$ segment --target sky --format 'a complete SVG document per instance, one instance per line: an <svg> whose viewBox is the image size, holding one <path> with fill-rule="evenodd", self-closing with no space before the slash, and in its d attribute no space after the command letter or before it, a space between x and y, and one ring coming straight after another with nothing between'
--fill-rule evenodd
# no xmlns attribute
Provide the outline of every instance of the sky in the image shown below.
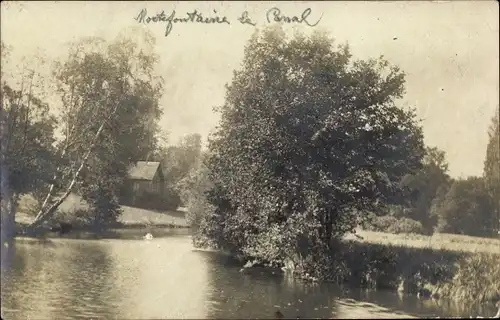
<svg viewBox="0 0 500 320"><path fill-rule="evenodd" d="M309 23L319 22L315 27L303 24L285 25L286 30L291 32L295 28L306 33L316 29L327 31L338 44L349 43L353 57L357 59L376 58L382 55L391 63L399 66L406 74L406 93L400 104L417 107L417 115L422 121L426 145L439 147L446 152L450 173L454 177L481 176L488 138L487 133L491 120L499 106L499 7L497 1L474 1L438 2L422 1L346 2L342 1L318 2L309 1L279 2L221 2L133 2L106 1L92 2L5 2L1 2L1 40L11 48L10 58L13 63L41 51L49 62L67 54L68 42L87 36L99 36L110 40L127 28L139 26L149 30L156 38L155 51L161 57L157 72L165 78L165 94L160 102L164 112L160 125L170 133L170 141L175 143L181 136L192 133L199 133L206 137L215 127L220 116L211 109L224 102L225 84L231 81L232 73L241 63L245 44L256 29L275 22L266 20L266 13L273 7L278 7L283 15L299 16L310 7ZM175 9L177 18L195 10L209 17L216 16L225 17L230 24L174 24L170 34L165 37L166 23L141 24L135 19L144 8L152 16L164 10L168 16ZM245 10L256 25L242 24L237 20ZM50 63L36 63L39 69L48 72Z"/></svg>

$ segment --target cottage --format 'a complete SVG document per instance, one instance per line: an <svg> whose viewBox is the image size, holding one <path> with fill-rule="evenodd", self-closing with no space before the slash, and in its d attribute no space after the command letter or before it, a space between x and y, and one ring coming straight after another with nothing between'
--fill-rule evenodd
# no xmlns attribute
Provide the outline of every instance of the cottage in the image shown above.
<svg viewBox="0 0 500 320"><path fill-rule="evenodd" d="M132 203L135 203L137 198L139 198L146 193L155 194L161 197L164 193L164 177L160 162L138 161L135 165L130 168L128 174L128 179L127 183L129 186L131 193Z"/></svg>

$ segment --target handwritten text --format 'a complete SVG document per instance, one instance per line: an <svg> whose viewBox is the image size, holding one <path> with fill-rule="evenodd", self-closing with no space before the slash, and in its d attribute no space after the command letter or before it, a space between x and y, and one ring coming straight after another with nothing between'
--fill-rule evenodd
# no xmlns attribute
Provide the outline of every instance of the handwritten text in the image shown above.
<svg viewBox="0 0 500 320"><path fill-rule="evenodd" d="M211 16L207 16L196 10L187 13L183 16L177 16L177 12L174 10L169 14L167 14L163 11L154 15L150 16L146 9L142 9L134 19L139 23L147 24L160 22L162 23L166 23L165 32L165 36L168 36L172 31L173 25L177 23L197 23L206 24L229 25L231 24L227 16L219 15L215 9ZM289 24L293 23L302 24L312 27L316 26L322 20L322 14L317 21L311 21L312 8L308 8L303 11L300 16L290 16L283 14L279 8L273 7L266 12L266 19L268 23L272 22ZM243 11L237 19L241 24L247 25L256 26L256 22L252 19L247 11Z"/></svg>
<svg viewBox="0 0 500 320"><path fill-rule="evenodd" d="M230 24L230 23L225 16L205 17L200 13L196 9L192 12L186 14L187 17L181 18L176 18L176 12L174 9L171 14L167 16L164 11L154 16L147 16L147 9L142 9L138 16L135 18L139 23L162 22L166 22L167 24L165 32L165 36L167 36L172 32L173 24L178 23L192 23L215 24ZM214 11L215 15L217 12L215 9Z"/></svg>

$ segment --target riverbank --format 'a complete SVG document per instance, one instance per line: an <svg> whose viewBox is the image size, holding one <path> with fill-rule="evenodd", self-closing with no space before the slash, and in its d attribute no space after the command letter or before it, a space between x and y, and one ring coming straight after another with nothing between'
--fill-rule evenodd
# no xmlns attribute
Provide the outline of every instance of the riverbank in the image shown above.
<svg viewBox="0 0 500 320"><path fill-rule="evenodd" d="M375 286L386 287L397 290L402 293L416 294L437 299L441 297L470 304L477 303L493 303L500 300L500 240L495 239L446 234L437 234L430 236L401 234L397 235L378 232L361 231L357 233L364 239L346 239L345 244L349 252L356 252L346 256L346 261L350 262L352 270L356 271L353 278L358 278L365 273L371 274L366 278L375 280ZM367 270L366 265L371 266Z"/></svg>
<svg viewBox="0 0 500 320"><path fill-rule="evenodd" d="M345 262L346 275L342 282L363 288L395 290L402 294L415 294L423 298L439 299L443 298L457 301L468 304L483 303L494 303L500 299L500 253L482 252L472 252L465 250L434 249L427 247L423 248L399 245L374 243L352 240L342 242L339 259Z"/></svg>
<svg viewBox="0 0 500 320"><path fill-rule="evenodd" d="M460 303L471 307L478 304L492 305L500 299L500 240L456 235L437 234L430 237L418 235L397 235L375 232L359 231L360 238L348 236L335 248L333 253L336 266L320 266L326 270L337 270L323 276L325 281L334 281L341 285L370 289L381 289L397 292L401 295L415 295L424 299L443 300ZM315 281L321 273L313 262L308 265L296 268L294 274L301 279Z"/></svg>

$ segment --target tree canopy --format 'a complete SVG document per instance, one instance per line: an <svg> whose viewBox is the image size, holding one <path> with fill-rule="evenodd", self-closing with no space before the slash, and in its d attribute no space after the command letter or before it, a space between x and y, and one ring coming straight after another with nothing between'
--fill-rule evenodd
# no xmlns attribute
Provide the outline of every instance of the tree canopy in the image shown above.
<svg viewBox="0 0 500 320"><path fill-rule="evenodd" d="M415 119L414 109L404 110L394 103L404 94L404 73L381 58L367 61L353 61L348 46L333 46L333 41L323 34L316 33L309 37L299 34L288 40L282 30L273 28L255 34L246 46L242 68L234 72L233 80L227 87L226 103L219 108L221 120L216 132L210 139L207 160L209 175L215 186L209 192L209 200L215 207L215 211L206 216L200 227L200 233L221 247L277 260L284 258L289 252L297 252L304 242L320 248L329 248L331 241L354 229L367 211L374 211L388 203L396 203L403 200L399 182L403 176L420 168L424 152L422 131Z"/></svg>
<svg viewBox="0 0 500 320"><path fill-rule="evenodd" d="M431 209L436 197L448 191L451 183L451 179L447 172L448 166L444 152L435 147L426 147L423 159L423 167L415 173L404 177L402 181L403 187L407 188L410 192L410 200L404 211L404 216L411 219L421 222L426 232L432 234L437 223L437 216L433 214Z"/></svg>
<svg viewBox="0 0 500 320"><path fill-rule="evenodd" d="M496 228L495 217L492 213L493 211L493 204L487 190L487 186L484 179L480 177L470 177L464 180L457 180L451 185L450 189L444 198L440 206L438 228L438 232L449 233L464 234L474 236L489 236L493 235Z"/></svg>
<svg viewBox="0 0 500 320"><path fill-rule="evenodd" d="M163 80L154 74L154 68L158 60L152 51L153 41L144 34L145 44L140 47L138 43L128 35L117 37L114 41L108 42L99 38L84 38L72 44L67 58L57 63L54 69L54 76L57 92L62 102L61 116L59 120L62 136L57 146L59 160L51 186L33 225L38 225L52 215L65 198L72 192L78 193L90 206L92 214L90 218L97 224L115 219L119 211L118 194L130 164L143 158L156 150L159 131L157 122L162 113L158 102L162 94Z"/></svg>

